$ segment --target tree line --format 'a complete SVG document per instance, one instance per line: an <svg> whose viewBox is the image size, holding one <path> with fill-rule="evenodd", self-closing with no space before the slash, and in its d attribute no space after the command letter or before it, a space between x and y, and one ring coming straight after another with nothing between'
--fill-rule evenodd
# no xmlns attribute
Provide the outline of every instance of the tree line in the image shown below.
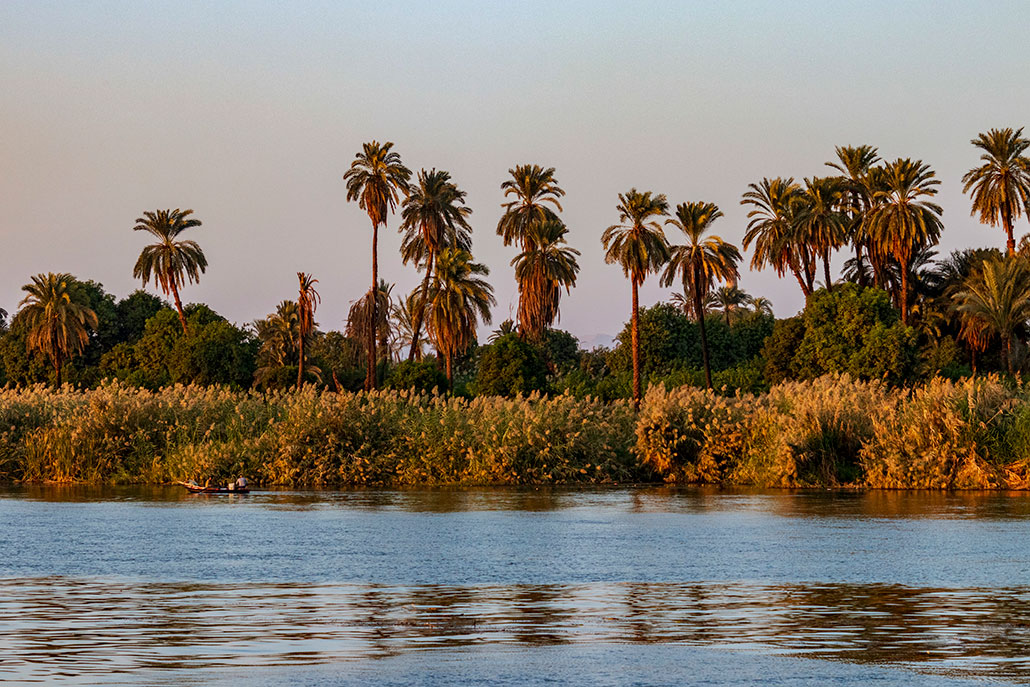
<svg viewBox="0 0 1030 687"><path fill-rule="evenodd" d="M200 244L190 238L202 224L190 208L147 211L131 227L153 238L141 251L132 273L145 286L152 284L171 304L139 291L118 302L98 285L61 272L33 276L10 326L0 310L2 381L16 384L49 379L61 384L67 364L79 357L78 384L112 377L152 387L182 381L268 388L314 383L337 389L387 385L454 388L457 375L465 392L520 393L538 389L581 391L640 400L644 380L745 387L842 368L903 382L921 366L924 374L958 373L994 364L1013 374L1020 366L1030 313L1030 242L1015 243L1015 221L1030 211L1030 143L1021 129L991 129L971 141L981 159L962 179L979 221L1005 230L1006 250L969 249L938 260L934 249L943 231L942 208L933 202L939 181L930 165L907 157L884 162L874 146L839 146L825 176L765 178L748 186L740 201L749 211L742 249L751 251L750 269L770 269L796 280L807 302L802 315L773 323L769 300L750 297L737 287L742 250L711 232L722 211L713 203L694 199L671 206L664 194L633 189L618 195L617 221L600 234L607 262L620 265L631 286L632 316L614 351L580 351L572 336L555 329L562 297L576 285L580 252L569 245L561 201L565 194L553 169L531 164L514 166L501 186L505 199L495 232L518 251L510 261L518 287L518 313L482 347L475 339L479 322L490 323L494 298L487 267L473 259L471 213L464 193L446 170L408 170L391 143L366 142L343 176L347 198L367 213L372 230L371 287L351 308L344 332L320 332L314 317L321 299L314 275L298 271L297 298L283 300L271 315L240 329L204 306L183 306L179 291L200 280L209 265ZM400 260L423 274L412 293L395 296L378 274L378 232L399 212ZM638 288L654 273L664 286L681 285L670 306L639 307ZM631 388L604 391L603 378L631 372ZM836 250L849 250L841 279L834 281L829 263ZM825 317L850 318L854 331L825 332ZM714 378L710 334L719 340ZM676 344L658 344L678 332Z"/></svg>

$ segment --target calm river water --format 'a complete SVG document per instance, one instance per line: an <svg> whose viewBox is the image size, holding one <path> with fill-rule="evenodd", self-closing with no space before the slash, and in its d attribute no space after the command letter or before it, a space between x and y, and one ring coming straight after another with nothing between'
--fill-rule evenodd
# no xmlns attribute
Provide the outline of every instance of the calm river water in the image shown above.
<svg viewBox="0 0 1030 687"><path fill-rule="evenodd" d="M0 487L0 681L78 684L351 684L654 685L953 685L1030 682L1030 497L1022 494L978 494L676 491L663 489L266 492L240 496L191 496L173 488L112 488Z"/></svg>

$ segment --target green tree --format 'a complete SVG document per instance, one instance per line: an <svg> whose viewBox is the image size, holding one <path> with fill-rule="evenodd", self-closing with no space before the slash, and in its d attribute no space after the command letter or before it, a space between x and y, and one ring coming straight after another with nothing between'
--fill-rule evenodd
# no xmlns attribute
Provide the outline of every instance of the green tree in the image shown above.
<svg viewBox="0 0 1030 687"><path fill-rule="evenodd" d="M134 231L146 231L156 238L158 242L145 246L134 267L133 277L142 279L144 286L152 279L165 295L172 295L184 334L187 324L179 293L180 288L187 283L199 282L200 275L205 272L208 264L203 252L195 241L177 239L185 230L202 225L201 221L191 217L193 209L144 211L144 216L135 220Z"/></svg>
<svg viewBox="0 0 1030 687"><path fill-rule="evenodd" d="M1010 128L989 130L987 134L981 133L970 143L984 152L981 156L982 165L967 172L963 177L963 193L972 192L972 204L971 215L979 214L980 221L995 226L1001 223L1007 235L1006 251L1008 256L1015 256L1016 248L1013 231L1014 220L1020 217L1025 210L1030 214L1030 159L1024 153L1030 145L1030 141L1022 136L1022 128L1014 131Z"/></svg>
<svg viewBox="0 0 1030 687"><path fill-rule="evenodd" d="M305 359L305 341L311 337L317 324L314 320L314 315L320 300L320 295L313 285L319 282L309 274L298 272L299 288L299 294L297 304L298 315L297 322L298 369L297 382L297 388L299 389L303 386Z"/></svg>
<svg viewBox="0 0 1030 687"><path fill-rule="evenodd" d="M605 259L608 264L618 263L632 283L632 313L633 403L635 409L639 409L642 394L639 358L639 306L638 291L648 274L659 271L669 257L669 247L658 218L668 215L668 204L664 194L653 195L650 191L641 193L634 188L625 194L619 194L619 203L616 208L619 213L620 224L609 226L602 235L602 243L606 253Z"/></svg>
<svg viewBox="0 0 1030 687"><path fill-rule="evenodd" d="M416 267L425 266L425 272L419 297L412 312L412 332L407 360L413 360L416 356L435 257L441 248L448 246L463 250L471 250L471 227L467 219L473 210L465 205L465 193L453 183L448 172L434 169L427 173L423 168L418 176L418 183L412 187L402 206L402 223L400 229L403 233L401 252L404 264L414 262Z"/></svg>
<svg viewBox="0 0 1030 687"><path fill-rule="evenodd" d="M81 290L77 281L72 275L64 273L46 273L33 276L31 283L21 287L26 294L20 304L21 311L28 325L26 343L28 348L46 356L54 368L56 383L60 386L62 365L83 350L89 342L89 328L97 328L97 315L83 301Z"/></svg>
<svg viewBox="0 0 1030 687"><path fill-rule="evenodd" d="M392 369L386 383L387 388L402 390L412 390L425 393L446 389L448 384L446 376L440 369L435 359L414 361L402 361Z"/></svg>
<svg viewBox="0 0 1030 687"><path fill-rule="evenodd" d="M491 286L482 278L490 273L485 265L472 262L471 254L463 250L444 248L438 253L435 279L427 301L427 321L430 337L438 351L444 355L446 362L446 374L449 388L453 389L453 361L455 356L467 350L475 338L476 328L480 319L487 324L491 321L490 307L496 303Z"/></svg>
<svg viewBox="0 0 1030 687"><path fill-rule="evenodd" d="M980 330L986 329L998 336L1003 343L1005 364L1009 374L1013 374L1014 368L1012 343L1016 329L1030 321L1030 269L1024 259L1017 257L985 261L981 270L967 278L963 289L955 294L955 309L968 319L981 324Z"/></svg>
<svg viewBox="0 0 1030 687"><path fill-rule="evenodd" d="M400 193L408 195L411 172L401 162L400 156L392 150L393 142L380 143L373 141L363 144L362 152L358 153L347 172L342 176L346 182L348 202L357 200L360 208L366 211L372 224L373 231L372 246L372 280L368 294L375 294L379 286L377 245L379 227L386 225L388 214L393 212L400 199ZM379 299L371 296L368 300L368 325L366 329L367 356L365 389L370 391L376 387L376 327L373 323L378 321Z"/></svg>
<svg viewBox="0 0 1030 687"><path fill-rule="evenodd" d="M689 298L700 329L701 343L706 384L708 388L712 388L711 371L708 342L704 318L704 308L705 300L717 281L735 282L739 278L738 265L741 257L737 248L714 235L704 236L714 221L724 215L715 204L704 202L691 202L677 205L675 217L666 221L666 226L671 225L679 229L686 237L686 244L672 247L669 263L662 277L662 286L670 286L679 274L685 294Z"/></svg>
<svg viewBox="0 0 1030 687"><path fill-rule="evenodd" d="M501 337L493 343L482 348L479 357L474 390L477 395L496 396L512 396L547 390L547 368L544 360L537 348L517 335L509 334Z"/></svg>
<svg viewBox="0 0 1030 687"><path fill-rule="evenodd" d="M545 332L559 317L560 295L563 287L568 294L575 284L579 268L577 258L579 251L568 246L565 239L567 228L559 221L548 220L531 225L525 232L525 244L527 248L512 260L519 291L518 320L521 333L535 342L541 342Z"/></svg>
<svg viewBox="0 0 1030 687"><path fill-rule="evenodd" d="M940 218L942 211L941 207L925 199L936 194L939 183L933 170L921 161L913 161L906 158L885 165L882 184L875 194L876 203L867 218L870 235L883 251L890 254L897 262L900 272L900 287L897 306L901 309L902 323L909 324L910 276L913 260L922 251L938 242L942 227Z"/></svg>

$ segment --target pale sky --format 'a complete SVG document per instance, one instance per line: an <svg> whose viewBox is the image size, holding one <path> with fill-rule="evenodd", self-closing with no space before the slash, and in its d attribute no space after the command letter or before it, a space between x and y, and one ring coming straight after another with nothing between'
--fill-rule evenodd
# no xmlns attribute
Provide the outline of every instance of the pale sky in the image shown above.
<svg viewBox="0 0 1030 687"><path fill-rule="evenodd" d="M184 302L205 302L240 325L265 315L282 299L295 298L297 270L315 274L323 299L317 317L323 329L342 328L349 304L368 288L371 232L366 214L346 199L342 176L364 140L391 140L409 168L445 168L469 195L476 258L489 266L498 301L494 324L514 313L516 289L509 262L515 254L495 234L507 169L525 161L558 168L571 245L582 251L580 283L563 302L560 326L587 340L599 333L616 334L630 314L630 288L618 267L605 265L599 235L616 220L617 194L633 187L665 193L672 204L692 200L714 201L726 212L714 231L738 244L747 225L740 195L763 176L821 176L837 145L873 143L885 158L920 157L938 172L946 229L940 249L1003 244L1003 234L972 219L959 179L979 158L968 140L991 127L1030 125L1030 2L509 2L217 3L3 1L0 10L0 305L13 312L31 274L60 270L100 282L120 298L135 288L131 269L147 237L130 229L143 210L191 206L205 226L191 231L211 263L200 284L183 290ZM741 288L773 299L777 316L790 316L803 305L796 281L745 271ZM380 274L405 292L418 283L418 273L400 262L395 217L380 238ZM646 305L668 297L652 277L641 294ZM1016 234L1030 232L1024 218Z"/></svg>

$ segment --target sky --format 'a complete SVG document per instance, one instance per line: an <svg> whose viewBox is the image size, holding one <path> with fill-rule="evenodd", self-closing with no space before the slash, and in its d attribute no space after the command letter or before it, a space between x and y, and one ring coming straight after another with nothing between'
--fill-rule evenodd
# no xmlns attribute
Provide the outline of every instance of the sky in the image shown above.
<svg viewBox="0 0 1030 687"><path fill-rule="evenodd" d="M836 145L873 144L885 159L919 158L937 170L945 227L940 252L971 246L1004 246L1003 232L972 219L960 177L979 160L969 140L988 128L1030 125L1030 2L822 2L385 2L58 2L6 0L0 6L0 306L14 312L31 274L58 270L96 281L120 298L140 286L131 270L148 236L132 230L136 216L158 208L192 208L204 226L190 231L210 262L200 283L183 289L183 302L205 302L239 325L264 316L282 300L296 297L296 271L313 272L323 299L316 316L322 329L342 329L350 304L369 288L371 232L367 215L346 199L342 176L365 140L392 141L407 167L446 169L469 197L476 260L488 264L497 297L493 326L515 313L517 293L510 261L517 253L495 234L507 169L524 162L556 167L570 244L582 252L578 286L562 300L560 325L587 342L617 334L630 315L630 286L618 267L605 264L600 234L617 220L618 193L634 188L666 194L671 204L696 200L716 202L725 214L712 231L739 245L748 224L740 194L763 177L826 175ZM804 305L797 283L744 268L739 286L772 300L777 316L790 316ZM407 293L420 279L413 266L400 263L396 217L380 235L380 275ZM645 305L670 297L652 276L640 294ZM1023 218L1016 236L1030 231Z"/></svg>

